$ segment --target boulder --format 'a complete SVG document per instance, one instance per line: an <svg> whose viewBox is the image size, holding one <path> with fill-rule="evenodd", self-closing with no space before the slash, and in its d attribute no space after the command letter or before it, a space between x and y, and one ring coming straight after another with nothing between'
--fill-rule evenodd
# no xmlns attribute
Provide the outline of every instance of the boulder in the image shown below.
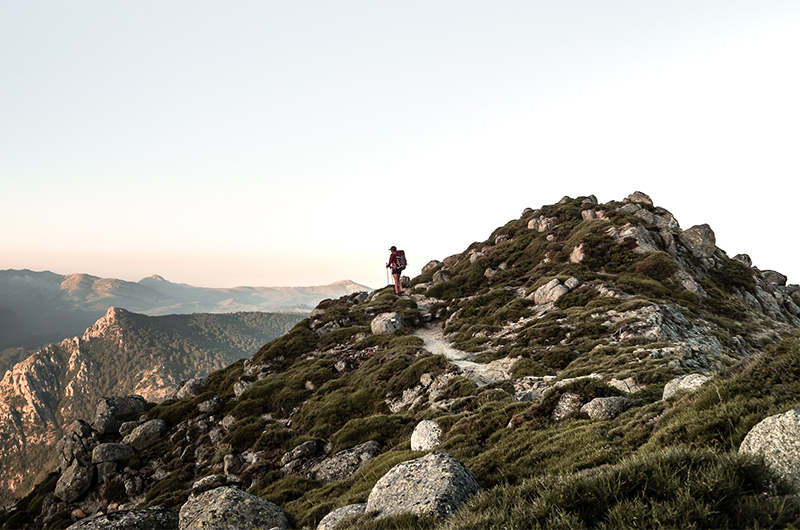
<svg viewBox="0 0 800 530"><path fill-rule="evenodd" d="M200 494L191 496L181 508L179 516L179 529L184 530L228 530L234 528L238 530L283 529L291 529L288 518L281 508L273 503L232 487L220 487Z"/></svg>
<svg viewBox="0 0 800 530"><path fill-rule="evenodd" d="M614 418L632 406L633 402L625 397L599 397L582 406L580 411L588 415L591 420L608 420Z"/></svg>
<svg viewBox="0 0 800 530"><path fill-rule="evenodd" d="M143 397L136 395L130 396L104 397L98 399L96 405L95 416L92 422L92 426L99 434L117 434L123 420L129 417L141 414L144 410L146 402Z"/></svg>
<svg viewBox="0 0 800 530"><path fill-rule="evenodd" d="M70 427L68 433L56 443L56 449L58 457L60 470L65 471L76 458L82 458L90 453L94 447L98 444L100 439L99 435L89 424L82 420L76 420Z"/></svg>
<svg viewBox="0 0 800 530"><path fill-rule="evenodd" d="M134 448L128 445L120 443L102 443L94 448L92 454L92 463L97 464L103 462L124 462L131 458L135 453Z"/></svg>
<svg viewBox="0 0 800 530"><path fill-rule="evenodd" d="M708 224L703 224L694 226L681 233L679 236L680 241L688 248L692 255L698 258L711 258L716 250L716 241L714 232Z"/></svg>
<svg viewBox="0 0 800 530"><path fill-rule="evenodd" d="M432 279L432 283L437 284L442 283L448 281L452 278L452 274L447 270L438 270L433 274Z"/></svg>
<svg viewBox="0 0 800 530"><path fill-rule="evenodd" d="M800 491L800 407L785 413L771 416L763 420L752 428L745 437L739 449L739 453L748 453L762 456L766 464L777 474L792 484Z"/></svg>
<svg viewBox="0 0 800 530"><path fill-rule="evenodd" d="M366 462L379 455L381 446L379 442L373 440L346 450L341 451L321 461L312 468L311 474L315 480L326 484L337 481L346 479L354 475Z"/></svg>
<svg viewBox="0 0 800 530"><path fill-rule="evenodd" d="M385 517L409 513L417 515L444 518L451 515L473 495L481 490L474 476L462 463L445 453L436 451L417 459L398 464L378 480L369 495L366 508L366 512L377 512L377 517Z"/></svg>
<svg viewBox="0 0 800 530"><path fill-rule="evenodd" d="M68 527L68 530L177 530L179 526L179 512L163 507L158 506L150 508L126 510L93 516L82 520Z"/></svg>
<svg viewBox="0 0 800 530"><path fill-rule="evenodd" d="M140 414L144 411L146 403L145 399L141 396L137 395L129 396L105 397L97 399L95 415L109 414L118 418L131 415L136 415Z"/></svg>
<svg viewBox="0 0 800 530"><path fill-rule="evenodd" d="M605 233L614 238L617 243L624 244L628 237L635 239L636 245L633 251L640 254L653 251L658 251L659 247L648 230L639 224L634 224L628 223L620 227L610 227Z"/></svg>
<svg viewBox="0 0 800 530"><path fill-rule="evenodd" d="M56 484L54 493L56 497L68 503L74 502L90 488L92 481L94 477L95 469L91 463L81 460L76 459L72 463L62 474Z"/></svg>
<svg viewBox="0 0 800 530"><path fill-rule="evenodd" d="M667 399L672 396L680 390L693 391L697 389L709 380L711 378L700 374L689 374L683 376L677 377L666 384L662 395L662 399Z"/></svg>
<svg viewBox="0 0 800 530"><path fill-rule="evenodd" d="M334 530L342 524L346 519L363 514L366 509L367 504L353 504L338 509L325 516L319 523L316 530Z"/></svg>
<svg viewBox="0 0 800 530"><path fill-rule="evenodd" d="M392 333L404 327L403 321L400 315L395 312L390 312L388 313L383 313L376 316L371 323L371 330L373 334Z"/></svg>
<svg viewBox="0 0 800 530"><path fill-rule="evenodd" d="M581 408L582 404L580 396L576 394L567 392L561 395L552 413L552 419L556 422L562 422L577 415Z"/></svg>
<svg viewBox="0 0 800 530"><path fill-rule="evenodd" d="M635 382L634 377L628 377L627 379L621 380L614 378L608 381L607 384L612 387L623 392L628 393L633 393L638 392L642 390L646 387Z"/></svg>
<svg viewBox="0 0 800 530"><path fill-rule="evenodd" d="M146 422L138 426L128 435L123 438L122 443L129 445L138 451L143 450L155 444L166 434L167 428L166 423L160 419L155 419Z"/></svg>
<svg viewBox="0 0 800 530"><path fill-rule="evenodd" d="M647 204L651 206L654 204L651 198L646 194L640 191L636 191L628 196L623 202L630 203L642 203Z"/></svg>
<svg viewBox="0 0 800 530"><path fill-rule="evenodd" d="M285 453L281 459L281 464L285 466L288 463L296 460L312 458L319 455L323 451L324 443L322 440L309 440L297 446L289 452Z"/></svg>
<svg viewBox="0 0 800 530"><path fill-rule="evenodd" d="M542 216L529 220L528 227L530 229L535 230L538 232L544 232L553 228L558 224L558 219L554 217L549 218Z"/></svg>
<svg viewBox="0 0 800 530"><path fill-rule="evenodd" d="M772 270L763 270L762 274L767 282L774 286L785 287L788 281L788 277L779 272Z"/></svg>
<svg viewBox="0 0 800 530"><path fill-rule="evenodd" d="M423 274L430 270L431 270L437 267L442 264L440 261L436 260L430 260L426 265L422 267L421 272Z"/></svg>
<svg viewBox="0 0 800 530"><path fill-rule="evenodd" d="M560 297L569 292L569 288L563 285L557 278L540 287L534 292L533 299L536 304L539 305L545 304L557 301Z"/></svg>
<svg viewBox="0 0 800 530"><path fill-rule="evenodd" d="M193 399L201 394L203 390L208 384L208 379L205 377L191 379L185 382L177 392L175 395L175 399L184 400Z"/></svg>
<svg viewBox="0 0 800 530"><path fill-rule="evenodd" d="M411 436L411 451L429 451L439 446L442 433L441 429L435 421L431 420L423 420L417 424Z"/></svg>

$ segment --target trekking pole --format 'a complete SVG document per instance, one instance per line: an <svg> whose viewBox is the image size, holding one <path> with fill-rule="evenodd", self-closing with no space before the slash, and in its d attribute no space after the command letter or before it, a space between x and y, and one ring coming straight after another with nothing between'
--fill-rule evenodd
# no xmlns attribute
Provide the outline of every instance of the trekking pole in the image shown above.
<svg viewBox="0 0 800 530"><path fill-rule="evenodd" d="M390 283L389 277L389 273L388 266L386 268L387 281L387 285L391 284Z"/></svg>

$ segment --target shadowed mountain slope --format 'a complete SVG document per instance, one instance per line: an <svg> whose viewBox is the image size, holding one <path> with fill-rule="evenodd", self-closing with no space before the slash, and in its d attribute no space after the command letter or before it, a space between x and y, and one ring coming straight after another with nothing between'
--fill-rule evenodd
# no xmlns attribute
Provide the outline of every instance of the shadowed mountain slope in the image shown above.
<svg viewBox="0 0 800 530"><path fill-rule="evenodd" d="M0 482L7 501L13 489L30 487L39 470L50 468L56 463L55 443L63 434L63 428L75 420L93 414L97 397L118 394L138 394L150 401L160 401L174 393L182 381L220 369L241 358L263 343L283 334L301 319L302 315L254 313L177 315L150 317L113 307L79 337L74 337L46 347L11 367L0 381Z"/></svg>

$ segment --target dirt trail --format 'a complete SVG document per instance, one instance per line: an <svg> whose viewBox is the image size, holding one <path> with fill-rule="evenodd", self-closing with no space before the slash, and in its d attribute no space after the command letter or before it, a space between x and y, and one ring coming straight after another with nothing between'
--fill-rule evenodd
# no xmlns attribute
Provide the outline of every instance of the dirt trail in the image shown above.
<svg viewBox="0 0 800 530"><path fill-rule="evenodd" d="M501 359L485 364L477 363L470 360L476 355L456 349L443 335L441 326L427 326L415 330L414 335L424 340L424 348L429 352L435 355L443 355L452 363L461 370L463 376L475 382L481 387L498 381L511 379L510 369L517 359Z"/></svg>

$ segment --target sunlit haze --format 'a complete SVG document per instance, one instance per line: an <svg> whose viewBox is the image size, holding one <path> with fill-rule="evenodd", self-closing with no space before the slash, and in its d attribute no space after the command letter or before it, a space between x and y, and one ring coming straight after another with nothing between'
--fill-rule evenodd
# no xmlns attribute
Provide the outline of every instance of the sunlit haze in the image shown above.
<svg viewBox="0 0 800 530"><path fill-rule="evenodd" d="M0 4L0 269L29 269L136 280L156 273L174 282L210 287L316 285L347 279L376 288L386 284L385 264L391 244L406 250L412 276L427 262L460 252L529 208L592 193L603 203L642 190L674 214L684 229L707 222L716 232L717 245L731 256L747 252L758 268L778 270L800 283L800 255L795 238L800 171L800 3L793 1L407 1L278 2L250 1L9 1Z"/></svg>

